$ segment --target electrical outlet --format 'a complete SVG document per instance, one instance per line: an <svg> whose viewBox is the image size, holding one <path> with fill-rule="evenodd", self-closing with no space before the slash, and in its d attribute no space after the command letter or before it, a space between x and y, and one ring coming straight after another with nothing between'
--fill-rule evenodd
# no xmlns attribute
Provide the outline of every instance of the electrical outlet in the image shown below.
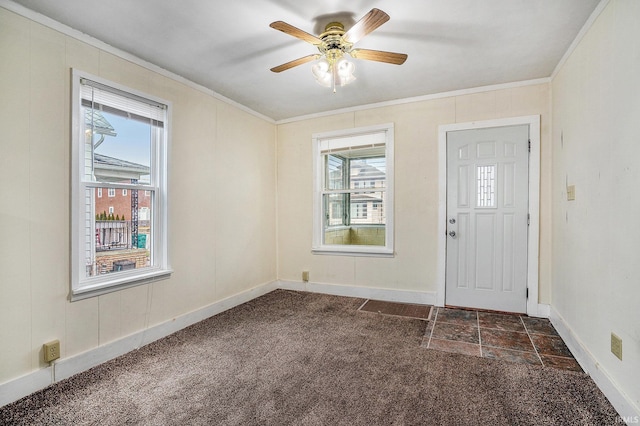
<svg viewBox="0 0 640 426"><path fill-rule="evenodd" d="M44 362L50 362L60 358L60 344L59 340L54 340L43 345L44 357Z"/></svg>
<svg viewBox="0 0 640 426"><path fill-rule="evenodd" d="M567 200L570 201L574 201L576 196L575 191L575 185L569 185L571 186L567 186Z"/></svg>
<svg viewBox="0 0 640 426"><path fill-rule="evenodd" d="M612 331L611 336L611 351L615 356L621 360L622 360L622 339L614 333Z"/></svg>
<svg viewBox="0 0 640 426"><path fill-rule="evenodd" d="M302 274L302 278L303 282L308 282L309 280L309 271L303 271Z"/></svg>

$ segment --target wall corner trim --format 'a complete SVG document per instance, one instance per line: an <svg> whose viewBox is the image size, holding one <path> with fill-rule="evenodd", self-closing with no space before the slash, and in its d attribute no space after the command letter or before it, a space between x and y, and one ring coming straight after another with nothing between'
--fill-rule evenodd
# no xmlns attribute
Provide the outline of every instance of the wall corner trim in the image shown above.
<svg viewBox="0 0 640 426"><path fill-rule="evenodd" d="M612 404L621 417L635 419L640 418L640 409L624 391L620 389L616 383L588 349L558 311L551 304L550 320L582 368L594 381L598 387Z"/></svg>
<svg viewBox="0 0 640 426"><path fill-rule="evenodd" d="M578 33L552 72L550 78L551 81L553 81L568 59L572 54L603 11L611 0L601 0Z"/></svg>

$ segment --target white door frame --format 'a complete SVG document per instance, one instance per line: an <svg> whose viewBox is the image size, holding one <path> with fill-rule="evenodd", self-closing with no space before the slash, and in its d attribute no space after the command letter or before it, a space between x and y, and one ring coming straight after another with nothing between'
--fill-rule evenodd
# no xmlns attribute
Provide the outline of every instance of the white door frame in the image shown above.
<svg viewBox="0 0 640 426"><path fill-rule="evenodd" d="M529 133L531 145L531 150L529 158L529 206L530 224L528 230L527 286L528 290L527 314L531 316L540 316L538 298L539 228L540 204L539 200L540 188L540 115L528 116L443 125L439 126L439 140L438 144L439 160L439 176L438 253L436 306L445 306L446 281L446 244L447 238L446 229L447 207L447 133L455 131L519 125L529 125Z"/></svg>

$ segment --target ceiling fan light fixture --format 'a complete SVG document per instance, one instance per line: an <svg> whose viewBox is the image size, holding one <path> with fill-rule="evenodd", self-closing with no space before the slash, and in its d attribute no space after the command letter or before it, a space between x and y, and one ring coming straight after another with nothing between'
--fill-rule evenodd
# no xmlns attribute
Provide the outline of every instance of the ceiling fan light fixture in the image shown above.
<svg viewBox="0 0 640 426"><path fill-rule="evenodd" d="M332 75L331 66L327 60L323 58L317 62L312 66L312 72L317 82L324 87L332 87Z"/></svg>
<svg viewBox="0 0 640 426"><path fill-rule="evenodd" d="M339 85L343 86L352 82L357 78L354 75L355 67L354 63L347 60L343 58L336 63L336 73L339 80Z"/></svg>
<svg viewBox="0 0 640 426"><path fill-rule="evenodd" d="M353 74L356 66L351 62L343 58L342 58L337 61L330 61L325 57L315 63L312 67L312 72L317 82L324 87L333 88L334 94L336 90L336 86L344 86L356 80L356 78Z"/></svg>

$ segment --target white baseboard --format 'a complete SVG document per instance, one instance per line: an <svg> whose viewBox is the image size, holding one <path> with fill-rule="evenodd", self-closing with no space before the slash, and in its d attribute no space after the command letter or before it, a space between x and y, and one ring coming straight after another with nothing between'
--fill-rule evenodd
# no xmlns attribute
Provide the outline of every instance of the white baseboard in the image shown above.
<svg viewBox="0 0 640 426"><path fill-rule="evenodd" d="M537 311L532 313L528 313L529 316L537 317L542 318L549 318L550 316L550 312L551 308L550 305L546 304L540 304L540 302L537 306Z"/></svg>
<svg viewBox="0 0 640 426"><path fill-rule="evenodd" d="M51 366L33 372L5 383L0 384L0 407L15 401L42 389L54 383L67 378L155 341L196 323L268 293L278 288L278 282L274 281L263 284L229 297L197 310L183 315L134 334L98 347L77 355L54 362Z"/></svg>
<svg viewBox="0 0 640 426"><path fill-rule="evenodd" d="M15 401L21 398L46 387L52 383L53 377L53 367L47 367L9 381L0 385L0 407Z"/></svg>
<svg viewBox="0 0 640 426"><path fill-rule="evenodd" d="M613 406L623 419L627 419L628 423L638 423L640 418L640 407L636 406L633 402L623 391L619 389L615 382L582 342L569 325L553 306L551 306L550 313L550 320L584 371L588 373Z"/></svg>
<svg viewBox="0 0 640 426"><path fill-rule="evenodd" d="M282 289L294 290L334 295L387 301L419 304L436 305L436 292L425 292L364 287L308 282L280 280L277 285Z"/></svg>

